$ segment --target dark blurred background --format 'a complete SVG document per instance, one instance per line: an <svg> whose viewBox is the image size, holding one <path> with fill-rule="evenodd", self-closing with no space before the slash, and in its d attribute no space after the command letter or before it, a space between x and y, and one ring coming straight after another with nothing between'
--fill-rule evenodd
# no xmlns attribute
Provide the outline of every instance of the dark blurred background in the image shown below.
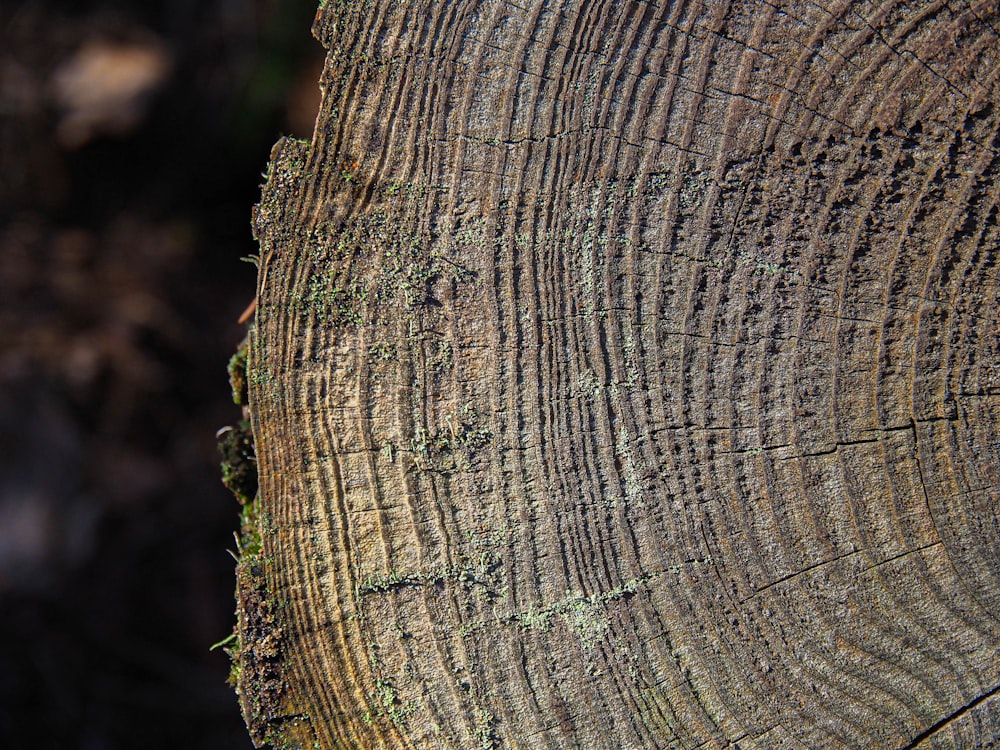
<svg viewBox="0 0 1000 750"><path fill-rule="evenodd" d="M248 223L271 145L281 133L309 138L318 103L322 50L309 33L316 0L0 0L0 748L115 750L119 748L250 748L234 694L226 682L229 658L208 646L232 632L234 563L228 554L239 507L220 484L215 431L240 419L230 398L225 364L245 333L236 320L254 294L255 269L239 259L257 252Z"/></svg>

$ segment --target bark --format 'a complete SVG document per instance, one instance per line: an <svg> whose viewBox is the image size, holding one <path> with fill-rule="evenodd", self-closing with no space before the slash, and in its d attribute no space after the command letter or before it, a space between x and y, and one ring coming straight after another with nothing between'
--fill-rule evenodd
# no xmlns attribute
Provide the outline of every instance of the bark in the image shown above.
<svg viewBox="0 0 1000 750"><path fill-rule="evenodd" d="M261 491L244 518L234 675L254 742L281 747L421 749L888 748L982 747L1000 738L1000 337L998 333L998 7L996 2L652 1L556 2L329 0L317 15L314 32L328 49L323 102L312 141L277 143L253 223L261 248L257 317L251 335L247 380Z"/></svg>

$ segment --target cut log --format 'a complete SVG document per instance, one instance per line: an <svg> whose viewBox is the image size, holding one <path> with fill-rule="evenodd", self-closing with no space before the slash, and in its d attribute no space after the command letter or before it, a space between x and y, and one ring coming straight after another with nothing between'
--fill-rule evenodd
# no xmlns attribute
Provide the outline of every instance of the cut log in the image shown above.
<svg viewBox="0 0 1000 750"><path fill-rule="evenodd" d="M261 490L244 515L234 676L253 740L276 747L375 749L929 748L990 746L1000 738L1000 288L997 269L1000 150L1000 9L994 1L560 2L329 0L317 15L314 32L328 50L321 109L312 141L280 140L253 221L262 252L247 376Z"/></svg>

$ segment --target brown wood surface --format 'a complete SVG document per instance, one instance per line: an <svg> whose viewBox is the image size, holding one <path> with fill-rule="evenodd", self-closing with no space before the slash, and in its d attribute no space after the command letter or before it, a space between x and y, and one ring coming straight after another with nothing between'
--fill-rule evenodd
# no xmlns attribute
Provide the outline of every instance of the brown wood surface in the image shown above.
<svg viewBox="0 0 1000 750"><path fill-rule="evenodd" d="M247 517L240 568L237 685L253 738L279 747L364 749L976 748L1000 741L1000 351L997 212L1000 162L1000 11L996 2L704 1L328 0L314 30L328 50L323 102L313 140L278 142L254 219L262 257L248 372L261 495Z"/></svg>

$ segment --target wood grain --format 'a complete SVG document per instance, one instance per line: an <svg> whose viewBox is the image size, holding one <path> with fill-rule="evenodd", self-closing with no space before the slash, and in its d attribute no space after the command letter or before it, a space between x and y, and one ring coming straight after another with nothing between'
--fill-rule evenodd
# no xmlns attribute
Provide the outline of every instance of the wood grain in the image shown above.
<svg viewBox="0 0 1000 750"><path fill-rule="evenodd" d="M263 255L248 369L261 490L252 522L261 542L240 563L239 690L255 742L276 747L644 750L654 748L986 748L1000 739L1000 352L997 207L1000 160L1000 8L996 2L741 2L328 0L313 29L328 50L322 107L312 142L278 142L253 222Z"/></svg>

